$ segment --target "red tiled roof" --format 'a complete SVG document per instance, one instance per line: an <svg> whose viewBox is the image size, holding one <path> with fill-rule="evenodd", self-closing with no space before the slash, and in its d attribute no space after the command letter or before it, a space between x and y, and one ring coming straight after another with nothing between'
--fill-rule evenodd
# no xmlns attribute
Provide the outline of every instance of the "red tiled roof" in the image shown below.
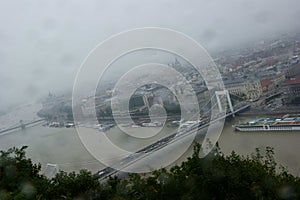
<svg viewBox="0 0 300 200"><path fill-rule="evenodd" d="M300 77L295 77L297 78L292 78L284 81L285 86L286 85L291 84L300 84Z"/></svg>
<svg viewBox="0 0 300 200"><path fill-rule="evenodd" d="M268 85L272 83L273 82L269 79L264 79L260 81L261 83L262 88L263 87Z"/></svg>

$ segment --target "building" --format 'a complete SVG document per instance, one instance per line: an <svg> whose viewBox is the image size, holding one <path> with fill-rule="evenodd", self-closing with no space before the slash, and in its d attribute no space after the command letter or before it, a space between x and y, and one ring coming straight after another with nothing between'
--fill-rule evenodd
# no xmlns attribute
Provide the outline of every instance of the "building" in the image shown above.
<svg viewBox="0 0 300 200"><path fill-rule="evenodd" d="M297 63L293 65L288 68L286 72L286 78L288 79L296 76L300 76L300 63Z"/></svg>
<svg viewBox="0 0 300 200"><path fill-rule="evenodd" d="M272 82L273 82L275 87L277 88L284 82L286 77L285 78L285 73L279 73L273 77L272 78Z"/></svg>
<svg viewBox="0 0 300 200"><path fill-rule="evenodd" d="M245 83L246 93L246 98L249 99L255 99L259 98L262 94L262 89L261 84L259 80L251 80L253 81L248 81Z"/></svg>
<svg viewBox="0 0 300 200"><path fill-rule="evenodd" d="M288 79L285 81L284 82L282 86L283 86L284 90L286 95L296 97L300 97L300 76L298 77Z"/></svg>
<svg viewBox="0 0 300 200"><path fill-rule="evenodd" d="M261 84L259 80L252 80L246 81L242 79L238 79L236 80L232 80L228 81L228 80L224 82L225 86L225 87L229 92L231 94L248 99L254 99L259 98L262 94L262 89Z"/></svg>
<svg viewBox="0 0 300 200"><path fill-rule="evenodd" d="M266 94L267 93L274 90L275 89L273 81L272 81L269 79L263 79L259 82L261 83L262 93Z"/></svg>
<svg viewBox="0 0 300 200"><path fill-rule="evenodd" d="M245 83L243 79L237 79L235 80L228 80L224 81L225 88L229 91L230 94L233 94L237 96L242 97L246 95L246 92Z"/></svg>

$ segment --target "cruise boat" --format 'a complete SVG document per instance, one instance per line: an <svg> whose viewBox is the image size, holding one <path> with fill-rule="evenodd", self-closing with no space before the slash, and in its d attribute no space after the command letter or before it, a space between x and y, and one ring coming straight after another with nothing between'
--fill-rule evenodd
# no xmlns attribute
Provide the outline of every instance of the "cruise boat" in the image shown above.
<svg viewBox="0 0 300 200"><path fill-rule="evenodd" d="M241 131L245 132L250 131L300 131L300 117L298 116L292 117L288 115L285 116L281 118L262 118L251 120L241 124L235 125L232 127L237 131Z"/></svg>

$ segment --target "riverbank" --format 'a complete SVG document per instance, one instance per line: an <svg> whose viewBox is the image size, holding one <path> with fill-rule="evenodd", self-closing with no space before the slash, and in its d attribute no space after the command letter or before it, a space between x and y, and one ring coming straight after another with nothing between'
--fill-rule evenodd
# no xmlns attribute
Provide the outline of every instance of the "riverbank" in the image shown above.
<svg viewBox="0 0 300 200"><path fill-rule="evenodd" d="M295 108L293 109L271 111L271 110L262 111L250 109L251 110L241 113L239 113L238 116L243 117L247 117L254 116L258 117L259 116L282 116L288 114L300 114L300 108L296 109Z"/></svg>

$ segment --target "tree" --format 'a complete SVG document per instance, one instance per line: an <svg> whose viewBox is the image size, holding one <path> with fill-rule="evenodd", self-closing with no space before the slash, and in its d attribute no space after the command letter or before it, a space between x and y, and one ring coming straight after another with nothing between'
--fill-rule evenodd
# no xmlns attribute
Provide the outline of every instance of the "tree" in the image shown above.
<svg viewBox="0 0 300 200"><path fill-rule="evenodd" d="M218 149L203 158L199 158L200 145L196 144L193 155L180 165L172 167L170 170L163 169L157 170L147 175L131 174L124 178L110 177L104 183L100 183L97 176L86 170L82 170L78 173L73 172L69 173L63 172L58 173L53 179L49 180L40 174L41 165L32 164L31 160L25 157L25 150L27 147L9 149L8 151L1 151L0 160L0 199L114 199L151 199L155 200L164 199L226 199L230 200L241 199L300 199L300 182L299 177L295 177L288 173L286 169L282 168L278 168L274 158L273 148L267 147L262 154L258 148L255 153L249 156L241 156L233 152L227 156L223 155Z"/></svg>
<svg viewBox="0 0 300 200"><path fill-rule="evenodd" d="M0 199L37 199L39 195L47 188L50 182L43 176L39 174L41 168L41 164L33 164L31 160L26 158L25 153L26 145L21 148L12 148L7 151L0 151Z"/></svg>
<svg viewBox="0 0 300 200"><path fill-rule="evenodd" d="M80 171L77 175L75 172L67 173L62 171L59 173L51 180L51 184L49 188L47 196L51 196L53 198L61 198L72 199L75 197L82 197L91 195L96 188L100 187L100 184L97 177L92 175L92 173L86 170L80 170Z"/></svg>

